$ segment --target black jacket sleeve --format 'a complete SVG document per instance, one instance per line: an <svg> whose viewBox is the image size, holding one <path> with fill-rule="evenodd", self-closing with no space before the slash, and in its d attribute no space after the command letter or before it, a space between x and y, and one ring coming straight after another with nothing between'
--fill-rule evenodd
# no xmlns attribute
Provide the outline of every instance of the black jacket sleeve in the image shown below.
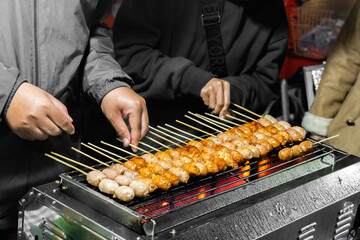
<svg viewBox="0 0 360 240"><path fill-rule="evenodd" d="M113 28L116 57L117 60L124 69L133 79L135 83L134 90L146 98L151 98L163 100L172 100L180 96L187 95L200 95L200 90L214 75L195 66L192 61L183 57L170 57L166 55L158 49L162 35L157 16L158 7L154 5L157 1L130 0L124 2L119 11Z"/></svg>

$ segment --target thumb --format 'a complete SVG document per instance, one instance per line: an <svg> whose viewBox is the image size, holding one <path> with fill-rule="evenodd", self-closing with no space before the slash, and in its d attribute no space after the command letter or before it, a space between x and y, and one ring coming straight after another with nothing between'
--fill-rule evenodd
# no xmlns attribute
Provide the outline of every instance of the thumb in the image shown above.
<svg viewBox="0 0 360 240"><path fill-rule="evenodd" d="M67 117L69 121L73 122L73 120L70 116L69 114L66 106L54 97L52 96L51 95L50 99L55 106Z"/></svg>

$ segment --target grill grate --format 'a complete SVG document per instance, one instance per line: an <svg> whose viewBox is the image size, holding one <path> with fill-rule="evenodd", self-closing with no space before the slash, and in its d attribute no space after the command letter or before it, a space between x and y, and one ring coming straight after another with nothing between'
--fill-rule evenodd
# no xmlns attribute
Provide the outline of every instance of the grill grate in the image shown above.
<svg viewBox="0 0 360 240"><path fill-rule="evenodd" d="M142 222L146 222L185 207L230 191L246 186L250 183L282 171L290 169L295 166L302 164L330 153L334 149L324 144L316 144L313 150L302 156L285 162L278 160L277 155L278 149L274 150L268 157L260 159L253 159L247 162L242 166L236 169L232 169L207 177L190 179L189 184L180 185L165 192L156 191L146 198L136 198L132 201L128 203L124 203L115 199L119 203L138 213L143 217ZM85 176L76 172L72 172L68 174L76 181L104 195L96 188L87 183ZM101 166L94 166L99 169ZM107 196L112 199L111 196Z"/></svg>

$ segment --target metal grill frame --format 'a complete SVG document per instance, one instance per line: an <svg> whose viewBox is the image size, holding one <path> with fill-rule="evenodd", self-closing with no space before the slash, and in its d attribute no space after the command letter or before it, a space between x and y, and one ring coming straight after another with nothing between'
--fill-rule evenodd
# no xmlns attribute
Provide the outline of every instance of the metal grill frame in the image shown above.
<svg viewBox="0 0 360 240"><path fill-rule="evenodd" d="M152 193L149 197L142 199L137 199L129 203L124 204L101 193L93 188L89 187L90 185L86 183L84 176L76 172L64 173L60 175L62 190L66 193L74 198L87 204L118 222L139 233L144 233L148 235L154 234L154 224L157 225L155 232L161 232L175 225L181 224L185 221L190 221L201 216L217 210L238 201L246 200L246 197L242 198L236 197L231 201L224 201L224 204L215 204L209 202L218 202L216 198L223 199L228 195L232 195L260 182L272 182L271 177L278 175L288 175L291 169L299 167L303 165L310 164L318 158L318 170L329 167L334 164L331 160L328 162L321 160L326 157L336 159L332 156L333 148L325 144L320 144L311 152L301 157L305 159L299 163L293 164L300 159L297 158L280 164L255 174L251 174L245 178L240 178L236 181L242 181L253 178L258 174L284 166L289 165L289 166L261 178L248 181L245 183L206 197L173 209L168 210L152 216L147 216L136 211L140 206L143 207L151 201L155 203L184 194L184 192L193 191L202 187L201 183L214 180L225 176L229 177L234 177L234 173L240 169L231 169L224 172L200 179L197 182L193 181L186 185L182 185L166 192ZM185 217L185 219L178 216L197 208L198 205L204 205L202 204L211 205L212 209L207 209L193 216ZM264 184L263 189L251 190L249 196L255 195L278 186L264 187L269 184ZM269 158L265 158L250 162L250 165L255 165L260 161L268 159L273 159L270 163L277 162L274 152ZM277 181L276 185L283 185L289 181L285 179L282 181ZM189 198L205 193L201 192L188 197ZM293 179L295 179L309 174L301 174ZM216 190L211 187L207 192ZM233 182L226 184L228 185L233 184ZM172 219L177 219L176 223ZM256 166L256 169L260 166Z"/></svg>

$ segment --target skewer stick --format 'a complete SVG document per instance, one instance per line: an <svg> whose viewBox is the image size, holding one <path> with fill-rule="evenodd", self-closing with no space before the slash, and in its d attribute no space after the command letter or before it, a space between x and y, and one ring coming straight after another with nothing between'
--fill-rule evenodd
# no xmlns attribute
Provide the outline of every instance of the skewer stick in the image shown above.
<svg viewBox="0 0 360 240"><path fill-rule="evenodd" d="M165 124L165 126L172 128L186 134L190 136L198 139L203 140L203 138L197 136L192 134L185 131L172 126L168 124Z"/></svg>
<svg viewBox="0 0 360 240"><path fill-rule="evenodd" d="M230 103L233 105L239 108L252 114L260 118L262 117L262 116L245 108L237 104L234 103Z"/></svg>
<svg viewBox="0 0 360 240"><path fill-rule="evenodd" d="M62 155L58 154L54 152L51 152L51 154L56 155L54 156L60 157L68 161L75 163L79 165L87 168L94 171L100 172L100 171L96 169L86 165L82 163L69 158Z"/></svg>
<svg viewBox="0 0 360 240"><path fill-rule="evenodd" d="M151 153L139 147L132 144L130 144L128 145L134 148L142 151L146 153ZM123 143L123 141L119 138L117 138L117 140Z"/></svg>
<svg viewBox="0 0 360 240"><path fill-rule="evenodd" d="M153 141L158 144L166 148L171 149L171 148L154 139L150 137L146 136L145 137L147 138L152 141Z"/></svg>
<svg viewBox="0 0 360 240"><path fill-rule="evenodd" d="M215 137L216 136L212 134L202 130L198 128L197 128L185 123L178 120L175 121L179 123L180 123L188 127L192 128L196 130L204 133L211 136Z"/></svg>
<svg viewBox="0 0 360 240"><path fill-rule="evenodd" d="M71 165L72 164L69 164L53 156L46 153L45 152L45 156L46 156L53 159L54 160L59 162L76 170L85 175L87 175L87 173L76 167Z"/></svg>
<svg viewBox="0 0 360 240"><path fill-rule="evenodd" d="M189 118L189 119L194 121L204 126L213 130L217 132L222 133L221 131L217 129L210 126L209 125L195 119L187 115L184 116L188 118Z"/></svg>
<svg viewBox="0 0 360 240"><path fill-rule="evenodd" d="M109 146L115 149L119 150L128 154L136 157L137 155L128 151L113 145L105 142L103 141L99 141L103 144Z"/></svg>
<svg viewBox="0 0 360 240"><path fill-rule="evenodd" d="M228 130L232 128L232 126L230 126L222 122L220 122L216 120L210 118L200 114L196 114L197 117L201 118L206 121L210 122L214 125L219 126L217 127L221 128L225 130Z"/></svg>
<svg viewBox="0 0 360 240"><path fill-rule="evenodd" d="M182 147L182 146L170 140L163 137L162 136L155 133L151 131L149 131L150 133L158 137L171 143L177 146Z"/></svg>
<svg viewBox="0 0 360 240"><path fill-rule="evenodd" d="M197 117L213 125L214 125L219 128L225 131L229 129L230 127L229 128L225 128L225 127L219 124L215 121L199 114L191 113L193 112L188 111L189 114L193 114L192 115Z"/></svg>
<svg viewBox="0 0 360 240"><path fill-rule="evenodd" d="M246 121L232 116L228 114L226 116L230 118L234 119L241 122L248 123Z"/></svg>
<svg viewBox="0 0 360 240"><path fill-rule="evenodd" d="M340 134L336 135L326 138L314 143L314 145L328 140L335 138L339 136L339 135Z"/></svg>
<svg viewBox="0 0 360 240"><path fill-rule="evenodd" d="M160 151L160 150L148 144L143 142L139 142L140 144L144 144L143 145L148 147L158 152Z"/></svg>
<svg viewBox="0 0 360 240"><path fill-rule="evenodd" d="M109 154L115 157L120 158L127 161L127 159L119 155L107 150L96 145L89 142L88 141L88 145L89 145L100 150Z"/></svg>
<svg viewBox="0 0 360 240"><path fill-rule="evenodd" d="M71 149L91 159L100 163L101 164L105 165L105 166L109 167L111 166L107 164L87 154L73 147L71 147Z"/></svg>
<svg viewBox="0 0 360 240"><path fill-rule="evenodd" d="M257 120L246 115L241 113L234 110L229 110L232 112L246 118L253 121L257 121Z"/></svg>
<svg viewBox="0 0 360 240"><path fill-rule="evenodd" d="M175 140L183 143L186 144L186 142L179 139L175 137L171 136L171 135L157 129L153 127L149 126L149 128L158 132L164 135L172 138L175 139Z"/></svg>
<svg viewBox="0 0 360 240"><path fill-rule="evenodd" d="M240 125L238 124L233 122L226 119L223 119L215 115L209 113L205 113L206 115L211 116L221 121L218 122L222 122L222 121L235 125L237 127Z"/></svg>
<svg viewBox="0 0 360 240"><path fill-rule="evenodd" d="M94 148L83 143L81 143L81 145L86 147L100 154L101 155L102 155L118 163L122 164L122 162L102 152L96 149L94 149Z"/></svg>
<svg viewBox="0 0 360 240"><path fill-rule="evenodd" d="M177 132L173 132L170 130L165 128L158 125L157 127L161 129L171 133L175 135L183 138L189 141L192 140L192 139L180 134L176 133Z"/></svg>

